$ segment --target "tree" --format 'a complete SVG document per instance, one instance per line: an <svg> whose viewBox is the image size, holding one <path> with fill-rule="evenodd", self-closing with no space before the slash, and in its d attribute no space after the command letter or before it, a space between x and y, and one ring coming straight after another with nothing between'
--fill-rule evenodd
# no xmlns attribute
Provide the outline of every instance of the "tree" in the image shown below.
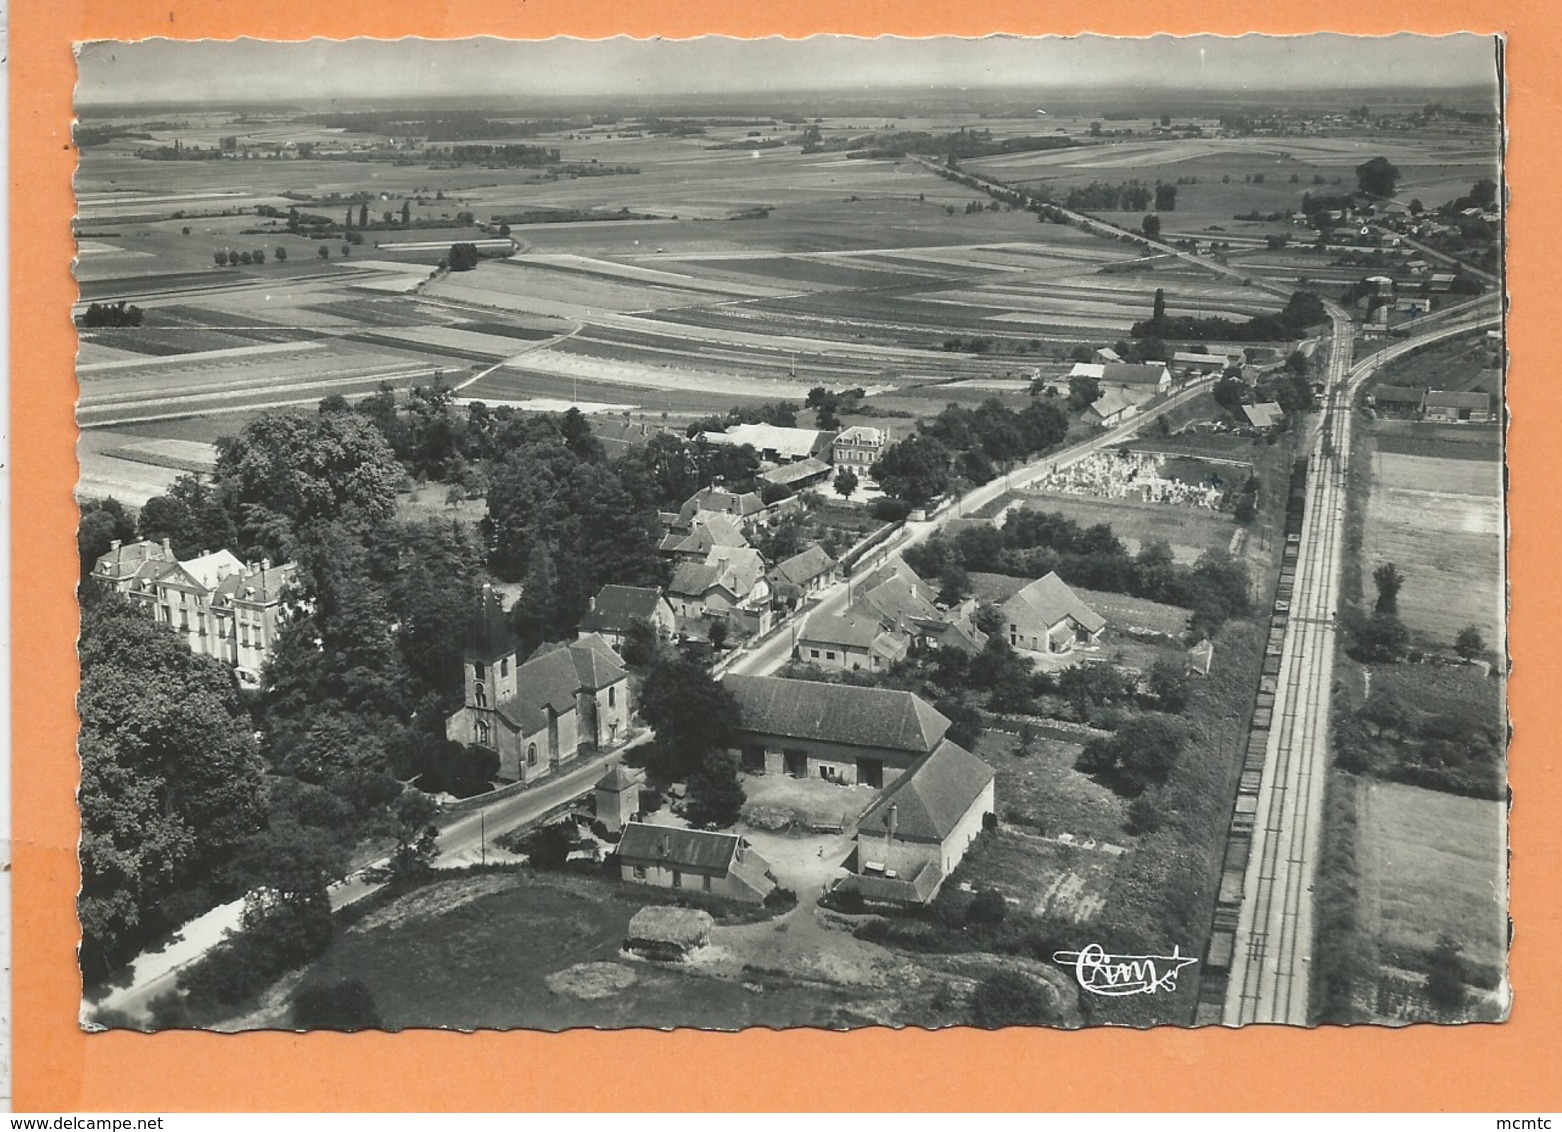
<svg viewBox="0 0 1562 1132"><path fill-rule="evenodd" d="M295 1027L307 1030L335 1030L347 1032L380 1029L383 1023L370 988L358 978L347 978L324 984L308 984L297 992L292 1005L292 1019Z"/></svg>
<svg viewBox="0 0 1562 1132"><path fill-rule="evenodd" d="M278 263L286 262L288 255L286 247L282 246L278 246L274 251L274 258Z"/></svg>
<svg viewBox="0 0 1562 1132"><path fill-rule="evenodd" d="M82 880L77 904L83 929L82 962L87 971L102 974L187 913L201 913L228 894L222 879L243 842L259 827L265 811L260 762L251 722L241 706L232 673L217 659L196 656L173 630L148 618L115 593L84 592L79 650L83 680L78 698L82 784L80 788Z"/></svg>
<svg viewBox="0 0 1562 1132"><path fill-rule="evenodd" d="M1166 304L1164 288L1156 288L1153 303L1152 323L1158 325L1166 321Z"/></svg>
<svg viewBox="0 0 1562 1132"><path fill-rule="evenodd" d="M848 468L842 467L835 478L833 486L836 493L844 499L849 499L859 487L859 478Z"/></svg>
<svg viewBox="0 0 1562 1132"><path fill-rule="evenodd" d="M1364 661L1376 663L1389 663L1403 658L1409 647L1409 633L1396 614L1380 611L1367 616L1358 609L1344 611L1341 618L1352 640L1354 656Z"/></svg>
<svg viewBox="0 0 1562 1132"><path fill-rule="evenodd" d="M1175 211L1178 189L1176 185L1168 184L1156 185L1154 198L1155 202L1154 206L1157 212L1164 212Z"/></svg>
<svg viewBox="0 0 1562 1132"><path fill-rule="evenodd" d="M664 642L657 626L647 618L639 617L632 617L625 629L622 647L619 651L626 664L635 667L640 667L651 663L658 650L663 646Z"/></svg>
<svg viewBox="0 0 1562 1132"><path fill-rule="evenodd" d="M477 265L479 257L475 245L469 242L459 242L451 245L447 259L449 267L452 272L463 272L473 270Z"/></svg>
<svg viewBox="0 0 1562 1132"><path fill-rule="evenodd" d="M406 881L428 874L438 853L437 840L440 831L432 824L439 807L430 795L415 789L403 790L392 807L397 829L397 845L390 858L391 882Z"/></svg>
<svg viewBox="0 0 1562 1132"><path fill-rule="evenodd" d="M1459 632L1455 641L1454 648L1457 654L1466 660L1473 660L1485 651L1485 643L1479 629L1473 625L1466 627Z"/></svg>
<svg viewBox="0 0 1562 1132"><path fill-rule="evenodd" d="M1153 663L1146 677L1147 689L1162 711L1174 714L1181 712L1186 706L1190 691L1189 680L1184 663L1163 656Z"/></svg>
<svg viewBox="0 0 1562 1132"><path fill-rule="evenodd" d="M1109 737L1088 740L1076 762L1076 768L1097 777L1118 793L1132 797L1141 794L1151 787L1165 785L1187 739L1186 728L1172 716L1145 714L1129 720Z"/></svg>
<svg viewBox="0 0 1562 1132"><path fill-rule="evenodd" d="M100 557L109 552L115 539L125 544L137 538L137 521L115 497L83 501L77 535L78 547L82 576L87 577Z"/></svg>
<svg viewBox="0 0 1562 1132"><path fill-rule="evenodd" d="M401 210L401 225L405 227L409 226L411 217L410 206L410 200L405 200Z"/></svg>
<svg viewBox="0 0 1562 1132"><path fill-rule="evenodd" d="M702 765L706 753L731 749L739 717L738 705L731 692L712 678L704 668L679 656L660 657L653 663L640 694L640 714L655 730L660 758L652 773L662 781L675 781Z"/></svg>
<svg viewBox="0 0 1562 1132"><path fill-rule="evenodd" d="M1373 570L1373 580L1377 590L1377 598L1375 609L1377 613L1397 614L1397 596L1403 584L1404 579L1393 563L1385 563Z"/></svg>
<svg viewBox="0 0 1562 1132"><path fill-rule="evenodd" d="M699 767L689 776L685 816L694 827L727 828L739 819L746 796L739 778L739 759L732 751L714 750L706 753Z"/></svg>
<svg viewBox="0 0 1562 1132"><path fill-rule="evenodd" d="M724 646L728 638L729 630L727 621L723 618L715 618L711 622L708 632L708 638L713 649L719 652Z"/></svg>
<svg viewBox="0 0 1562 1132"><path fill-rule="evenodd" d="M1426 998L1441 1016L1446 1018L1457 1016L1466 1004L1468 993L1466 987L1467 973L1461 945L1446 933L1440 935L1426 962Z"/></svg>
<svg viewBox="0 0 1562 1132"><path fill-rule="evenodd" d="M1017 970L1001 970L984 977L974 989L971 1001L971 1017L973 1025L986 1029L999 1029L1012 1026L1054 1026L1063 1020L1050 988L1035 978Z"/></svg>
<svg viewBox="0 0 1562 1132"><path fill-rule="evenodd" d="M1369 196L1384 199L1393 197L1401 171L1384 157L1376 156L1356 167L1357 182L1359 191Z"/></svg>
<svg viewBox="0 0 1562 1132"><path fill-rule="evenodd" d="M252 253L252 259L255 264L263 264L266 260L266 249L255 249Z"/></svg>
<svg viewBox="0 0 1562 1132"><path fill-rule="evenodd" d="M914 507L925 507L945 495L951 487L951 452L939 440L918 433L891 446L873 466L873 477L886 493L904 500Z"/></svg>
<svg viewBox="0 0 1562 1132"><path fill-rule="evenodd" d="M1101 398L1101 386L1098 378L1086 375L1076 375L1069 379L1069 395L1068 402L1070 409L1077 412L1082 411Z"/></svg>
<svg viewBox="0 0 1562 1132"><path fill-rule="evenodd" d="M1497 196L1498 188L1496 182L1490 178L1482 178L1473 185L1470 196L1475 206L1480 208L1484 211L1490 211L1494 209L1497 202Z"/></svg>
<svg viewBox="0 0 1562 1132"><path fill-rule="evenodd" d="M368 227L368 218L367 201L360 204L358 216L358 228L363 229Z"/></svg>
<svg viewBox="0 0 1562 1132"><path fill-rule="evenodd" d="M324 259L329 258L329 247L322 244L318 249L317 253L318 257Z"/></svg>
<svg viewBox="0 0 1562 1132"><path fill-rule="evenodd" d="M228 254L226 250L218 250L214 252L214 261L217 266L226 266L228 263Z"/></svg>
<svg viewBox="0 0 1562 1132"><path fill-rule="evenodd" d="M1161 235L1161 221L1159 215L1152 213L1144 216L1141 225L1141 230L1144 236L1152 240L1159 240Z"/></svg>

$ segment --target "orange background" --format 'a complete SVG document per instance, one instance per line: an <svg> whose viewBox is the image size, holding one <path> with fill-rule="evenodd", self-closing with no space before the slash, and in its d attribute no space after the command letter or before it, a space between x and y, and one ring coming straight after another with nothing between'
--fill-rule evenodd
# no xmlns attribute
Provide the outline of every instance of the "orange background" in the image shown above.
<svg viewBox="0 0 1562 1132"><path fill-rule="evenodd" d="M1556 756L1545 736L1558 721L1555 572L1562 557L1546 481L1553 478L1562 408L1551 284L1562 93L1558 10L1538 0L1274 3L1270 0L1114 0L836 3L796 0L767 7L724 0L443 0L231 1L17 0L11 25L14 913L14 1093L16 1110L135 1111L657 1109L1548 1110L1562 1103L1559 883ZM1454 1028L1123 1032L818 1032L326 1035L84 1034L77 1029L74 694L77 683L73 483L76 479L70 261L72 41L91 39L355 36L731 35L1073 33L1317 32L1478 31L1510 34L1511 358L1512 683L1513 883L1515 1011L1507 1025Z"/></svg>

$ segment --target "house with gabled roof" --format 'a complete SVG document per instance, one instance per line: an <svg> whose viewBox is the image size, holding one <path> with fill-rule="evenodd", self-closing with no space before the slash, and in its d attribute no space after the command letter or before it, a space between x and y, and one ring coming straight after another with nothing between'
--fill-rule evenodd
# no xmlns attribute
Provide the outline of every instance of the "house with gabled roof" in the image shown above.
<svg viewBox="0 0 1562 1132"><path fill-rule="evenodd" d="M447 739L495 751L499 756L501 780L530 782L549 775L586 753L615 748L627 738L631 710L628 674L620 657L599 634L588 634L572 642L544 645L522 663L499 596L486 584L469 630L464 656L464 704L446 719Z"/></svg>
<svg viewBox="0 0 1562 1132"><path fill-rule="evenodd" d="M637 620L643 620L670 636L676 629L676 614L664 591L659 587L638 587L607 584L589 602L588 612L577 627L578 636L583 638L596 633L615 650L621 649L630 626Z"/></svg>
<svg viewBox="0 0 1562 1132"><path fill-rule="evenodd" d="M879 787L892 783L916 761L934 749L952 722L920 697L905 691L772 677L731 674L722 682L739 706L736 752L745 771L756 774L784 774Z"/></svg>
<svg viewBox="0 0 1562 1132"><path fill-rule="evenodd" d="M870 901L915 905L930 902L995 812L995 773L992 767L951 740L945 739L887 788L858 819L851 875L839 882L838 891L855 891Z"/></svg>
<svg viewBox="0 0 1562 1132"><path fill-rule="evenodd" d="M731 832L696 830L630 821L624 828L617 850L621 879L627 882L704 893L753 904L761 904L778 886L767 861L742 837Z"/></svg>
<svg viewBox="0 0 1562 1132"><path fill-rule="evenodd" d="M985 645L986 637L974 625L975 602L969 602L951 609L941 609L933 600L935 593L921 577L899 557L865 576L855 585L849 607L852 612L877 618L886 630L907 636L913 648L931 646L960 648L968 652L979 652Z"/></svg>
<svg viewBox="0 0 1562 1132"><path fill-rule="evenodd" d="M814 613L798 633L795 655L801 662L829 669L878 671L886 669L908 654L910 641L904 633L886 631L876 619L847 612L832 614Z"/></svg>
<svg viewBox="0 0 1562 1132"><path fill-rule="evenodd" d="M703 431L699 438L706 443L738 447L751 446L762 460L774 463L788 463L807 459L828 457L836 433L829 431L781 426L762 423L733 425L722 431Z"/></svg>
<svg viewBox="0 0 1562 1132"><path fill-rule="evenodd" d="M1428 390L1424 403L1424 419L1429 421L1485 423L1493 419L1489 394L1482 392L1468 392Z"/></svg>
<svg viewBox="0 0 1562 1132"><path fill-rule="evenodd" d="M796 606L808 597L826 588L834 578L836 563L816 542L772 568L767 575L773 599L782 604Z"/></svg>
<svg viewBox="0 0 1562 1132"><path fill-rule="evenodd" d="M741 528L730 518L724 515L697 511L695 517L686 523L676 520L659 543L659 552L664 556L684 561L699 562L704 560L712 550L720 547L735 548L747 547L749 543Z"/></svg>
<svg viewBox="0 0 1562 1132"><path fill-rule="evenodd" d="M1381 416L1395 416L1412 417L1419 416L1424 410L1427 392L1424 388L1378 385L1373 388L1367 398L1376 413Z"/></svg>
<svg viewBox="0 0 1562 1132"><path fill-rule="evenodd" d="M1001 608L1005 633L1011 646L1018 651L1052 655L1068 653L1081 644L1098 642L1106 621L1068 587L1055 571L1030 583L1008 599Z"/></svg>

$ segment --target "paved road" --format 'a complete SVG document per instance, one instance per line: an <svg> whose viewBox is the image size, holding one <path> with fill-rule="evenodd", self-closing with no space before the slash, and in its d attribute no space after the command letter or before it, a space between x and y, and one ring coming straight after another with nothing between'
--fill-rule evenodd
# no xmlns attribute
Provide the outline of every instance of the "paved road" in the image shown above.
<svg viewBox="0 0 1562 1132"><path fill-rule="evenodd" d="M1340 569L1342 564L1353 399L1362 382L1386 362L1434 341L1500 321L1496 315L1477 316L1398 343L1352 366L1351 323L1342 308L1329 304L1335 331L1323 425L1311 445L1307 502L1300 539L1297 571L1264 770L1223 1018L1227 1026L1259 1022L1304 1025L1308 1022L1309 972L1313 942L1313 889L1321 846L1323 798L1330 758L1329 743Z"/></svg>
<svg viewBox="0 0 1562 1132"><path fill-rule="evenodd" d="M480 862L496 836L536 820L550 810L586 792L623 753L651 738L644 732L619 749L584 760L543 783L441 821L439 867L456 867ZM244 905L242 898L216 908L181 928L177 939L162 949L142 955L133 964L132 981L84 1010L85 1016L105 1007L144 1018L149 1002L176 988L178 972L210 951L231 930L238 928ZM369 876L389 863L382 857L331 886L329 893L333 911L352 905L383 886Z"/></svg>
<svg viewBox="0 0 1562 1132"><path fill-rule="evenodd" d="M1012 490L1025 486L1055 468L1066 467L1103 448L1121 444L1136 434L1143 426L1209 388L1214 378L1202 378L1188 384L1162 403L1152 407L1126 423L1100 433L1068 449L1048 455L970 491L953 504L923 522L908 522L887 542L859 564L858 574L864 575L944 528L950 520L972 513ZM791 618L765 639L728 657L717 669L719 675L733 674L766 675L786 665L795 644L795 636L810 617L840 613L848 603L854 580L837 582L826 590L816 605Z"/></svg>

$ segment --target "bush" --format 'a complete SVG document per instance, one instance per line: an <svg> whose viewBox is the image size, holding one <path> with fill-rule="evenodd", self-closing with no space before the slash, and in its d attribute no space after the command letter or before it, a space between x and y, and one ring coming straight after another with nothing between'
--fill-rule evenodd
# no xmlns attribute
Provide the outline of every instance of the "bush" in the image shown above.
<svg viewBox="0 0 1562 1132"><path fill-rule="evenodd" d="M860 891L853 888L835 890L831 894L833 904L837 910L849 914L860 914L864 912L866 906L865 901Z"/></svg>
<svg viewBox="0 0 1562 1132"><path fill-rule="evenodd" d="M798 903L798 897L793 890L778 885L764 899L764 907L778 913L784 913L796 907Z"/></svg>
<svg viewBox="0 0 1562 1132"><path fill-rule="evenodd" d="M888 522L899 522L905 520L913 509L911 504L904 500L888 497L881 497L874 500L871 507L871 514L873 518Z"/></svg>
<svg viewBox="0 0 1562 1132"><path fill-rule="evenodd" d="M566 864L569 853L577 842L573 820L543 826L521 841L521 847L528 857L528 861L535 869L560 869Z"/></svg>
<svg viewBox="0 0 1562 1132"><path fill-rule="evenodd" d="M294 1025L301 1029L339 1030L348 1032L381 1028L383 1024L369 987L360 980L349 977L332 983L306 986L300 990L293 1001L292 1016Z"/></svg>
<svg viewBox="0 0 1562 1132"><path fill-rule="evenodd" d="M1016 971L998 971L979 981L972 995L971 1012L973 1025L989 1030L1013 1026L1057 1025L1062 1020L1054 1006L1048 990L1035 979Z"/></svg>
<svg viewBox="0 0 1562 1132"><path fill-rule="evenodd" d="M984 889L976 894L965 910L965 921L969 924L979 924L984 925L1001 923L1007 914L1007 903L1001 893L990 889Z"/></svg>

